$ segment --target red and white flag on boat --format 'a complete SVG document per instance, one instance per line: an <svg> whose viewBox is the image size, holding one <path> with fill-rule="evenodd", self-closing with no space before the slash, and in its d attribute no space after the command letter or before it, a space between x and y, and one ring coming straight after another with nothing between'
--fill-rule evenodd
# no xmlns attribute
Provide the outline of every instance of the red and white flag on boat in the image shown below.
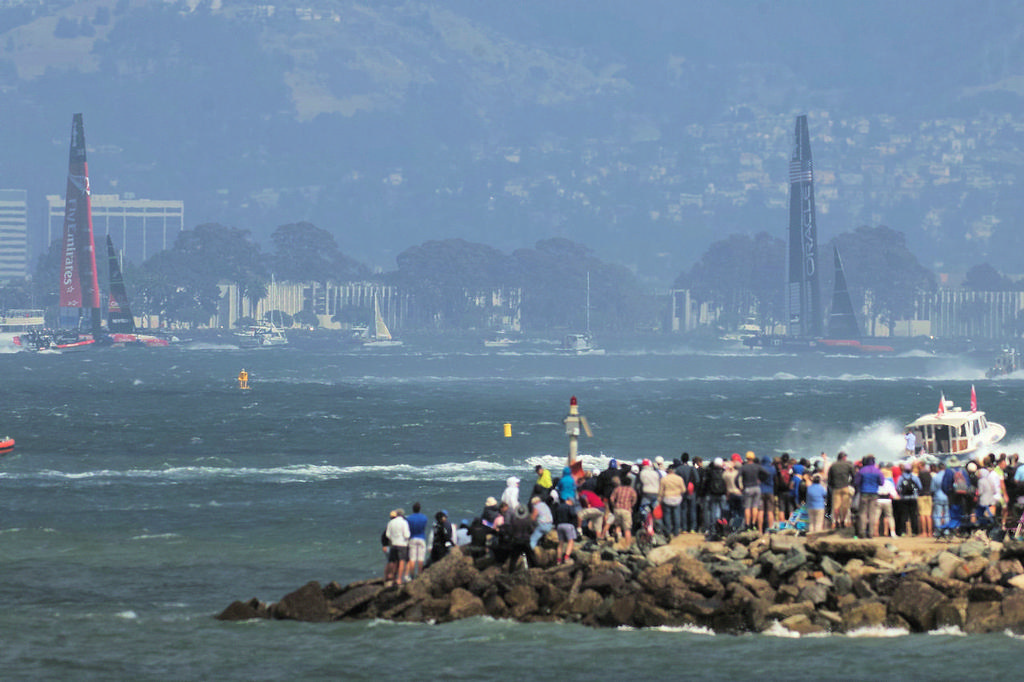
<svg viewBox="0 0 1024 682"><path fill-rule="evenodd" d="M945 401L944 394L940 393L940 402L936 414L941 415L945 413Z"/></svg>
<svg viewBox="0 0 1024 682"><path fill-rule="evenodd" d="M977 398L975 388L973 384L971 388L970 402L970 406L971 412L977 412Z"/></svg>

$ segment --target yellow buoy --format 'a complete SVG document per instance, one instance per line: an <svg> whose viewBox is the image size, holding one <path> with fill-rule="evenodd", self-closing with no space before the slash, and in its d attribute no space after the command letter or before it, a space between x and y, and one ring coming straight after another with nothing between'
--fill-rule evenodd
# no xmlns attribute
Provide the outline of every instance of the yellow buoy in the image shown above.
<svg viewBox="0 0 1024 682"><path fill-rule="evenodd" d="M243 368L239 373L238 378L239 388L243 390L247 390L251 388L248 383L248 375L247 371Z"/></svg>
<svg viewBox="0 0 1024 682"><path fill-rule="evenodd" d="M511 437L512 433L511 428L511 424L509 423L505 423L504 426L504 437L508 438Z"/></svg>

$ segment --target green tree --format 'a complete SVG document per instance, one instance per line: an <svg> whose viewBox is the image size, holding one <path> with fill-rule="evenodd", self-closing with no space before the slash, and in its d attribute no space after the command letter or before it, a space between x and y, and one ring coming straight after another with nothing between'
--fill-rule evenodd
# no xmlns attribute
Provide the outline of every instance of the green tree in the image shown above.
<svg viewBox="0 0 1024 682"><path fill-rule="evenodd" d="M341 252L333 236L328 232L308 222L285 224L277 228L271 237L275 250L268 259L269 268L280 279L291 281L344 282L369 278L369 269Z"/></svg>
<svg viewBox="0 0 1024 682"><path fill-rule="evenodd" d="M644 295L634 275L626 267L601 262L589 247L563 238L538 241L534 249L521 249L512 253L513 282L523 289L522 317L524 328L533 329L553 328L583 330L587 321L588 275L590 286L590 327L594 332L627 331L635 329L638 325L649 326L655 314L649 300Z"/></svg>
<svg viewBox="0 0 1024 682"><path fill-rule="evenodd" d="M855 309L860 309L866 297L866 292L870 289L869 316L872 321L876 318L889 327L898 319L906 319L912 315L917 292L932 292L936 289L935 275L922 266L907 246L904 234L885 226L872 227L862 226L853 231L838 235L834 241L838 246L843 262Z"/></svg>
<svg viewBox="0 0 1024 682"><path fill-rule="evenodd" d="M700 300L709 302L721 309L723 322L733 329L745 320L751 310L757 310L761 327L766 328L783 319L784 314L782 308L786 258L785 243L764 231L754 235L734 234L712 244L698 262L687 272L682 273L673 284L677 289L689 289Z"/></svg>
<svg viewBox="0 0 1024 682"><path fill-rule="evenodd" d="M449 239L441 241L430 241L403 251L396 259L398 270L389 279L413 297L420 314L419 323L466 328L481 326L480 310L467 299L467 294L510 285L508 257L492 247L459 239Z"/></svg>
<svg viewBox="0 0 1024 682"><path fill-rule="evenodd" d="M201 311L207 309L204 300L220 281L229 281L237 285L242 296L248 299L253 306L266 297L268 276L261 255L259 245L252 239L250 231L209 222L179 233L172 250L182 266Z"/></svg>
<svg viewBox="0 0 1024 682"><path fill-rule="evenodd" d="M1015 289L1013 281L998 272L995 268L987 263L972 266L967 272L962 287L978 291L1009 291Z"/></svg>

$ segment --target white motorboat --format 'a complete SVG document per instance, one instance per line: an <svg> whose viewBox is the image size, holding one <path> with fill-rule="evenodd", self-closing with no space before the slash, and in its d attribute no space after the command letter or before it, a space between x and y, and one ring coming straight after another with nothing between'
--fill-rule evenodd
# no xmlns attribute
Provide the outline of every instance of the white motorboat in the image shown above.
<svg viewBox="0 0 1024 682"><path fill-rule="evenodd" d="M253 346L260 347L276 347L288 345L288 340L284 330L271 323L263 324L252 326L244 332L236 333L241 345L249 347Z"/></svg>
<svg viewBox="0 0 1024 682"><path fill-rule="evenodd" d="M1006 434L1005 426L987 420L985 412L977 410L977 400L972 386L972 409L966 412L941 396L938 410L934 413L922 415L905 426L915 432L918 444L928 455L966 455L995 444L1002 440Z"/></svg>

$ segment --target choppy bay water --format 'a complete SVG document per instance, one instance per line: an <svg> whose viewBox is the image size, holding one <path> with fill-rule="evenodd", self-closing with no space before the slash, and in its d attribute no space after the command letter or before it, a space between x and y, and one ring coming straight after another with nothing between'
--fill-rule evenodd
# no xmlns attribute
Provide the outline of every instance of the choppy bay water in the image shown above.
<svg viewBox="0 0 1024 682"><path fill-rule="evenodd" d="M538 351L494 353L409 346L384 352L292 348L242 351L226 346L191 344L167 350L111 349L71 356L0 353L0 431L16 437L19 447L0 461L0 665L5 679L438 679L585 678L595 674L672 675L696 679L817 679L842 672L855 679L889 679L912 669L920 679L991 678L1019 660L1024 644L1014 636L906 635L881 631L853 637L719 636L692 630L630 631L478 620L450 625L222 623L212 617L236 598L273 601L310 580L346 582L371 577L383 569L378 539L389 509L420 500L428 513L445 507L455 519L476 515L487 495L499 495L509 474L529 481L534 463L561 466L567 444L561 423L573 394L596 432L580 446L589 464L603 467L608 458L673 457L683 450L706 457L745 451L807 455L844 448L854 454L898 452L902 424L936 406L940 392L966 407L972 383L991 419L1008 426L1007 452L1024 450L1023 380L984 380L984 362L919 355L891 358L753 357L744 353L694 354L681 349L632 350L576 359ZM245 366L254 390L238 392L234 377ZM505 422L512 423L513 438L501 437Z"/></svg>

